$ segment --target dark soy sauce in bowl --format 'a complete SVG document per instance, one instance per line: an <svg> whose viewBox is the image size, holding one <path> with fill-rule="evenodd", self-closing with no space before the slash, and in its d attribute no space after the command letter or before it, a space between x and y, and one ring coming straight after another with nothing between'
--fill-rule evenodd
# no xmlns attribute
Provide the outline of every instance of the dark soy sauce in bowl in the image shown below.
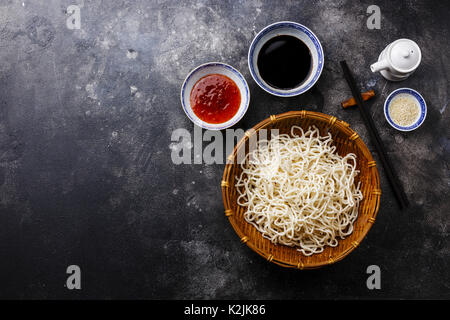
<svg viewBox="0 0 450 320"><path fill-rule="evenodd" d="M280 35L269 40L264 44L259 53L257 59L257 64L260 75L265 82L271 86L278 89L287 90L293 89L301 85L306 79L311 71L312 59L310 51L306 44L296 37L288 35Z"/></svg>

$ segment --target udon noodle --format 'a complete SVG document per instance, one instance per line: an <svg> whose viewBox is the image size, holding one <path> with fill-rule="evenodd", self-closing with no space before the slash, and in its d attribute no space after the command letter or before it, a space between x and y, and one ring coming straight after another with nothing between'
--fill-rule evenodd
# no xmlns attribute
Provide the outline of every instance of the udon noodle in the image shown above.
<svg viewBox="0 0 450 320"><path fill-rule="evenodd" d="M256 228L262 235L273 243L295 247L306 256L322 252L327 245L333 247L338 245L338 239L342 239L352 233L353 225L357 218L359 203L363 198L359 183L355 185L355 177L360 172L356 170L356 154L350 153L343 157L337 154L331 134L321 136L319 130L312 125L306 132L301 127L293 126L290 134L280 134L271 139L257 142L255 149L248 153L242 165L242 173L237 179L236 187L239 194L237 201L240 206L246 207L245 220Z"/></svg>

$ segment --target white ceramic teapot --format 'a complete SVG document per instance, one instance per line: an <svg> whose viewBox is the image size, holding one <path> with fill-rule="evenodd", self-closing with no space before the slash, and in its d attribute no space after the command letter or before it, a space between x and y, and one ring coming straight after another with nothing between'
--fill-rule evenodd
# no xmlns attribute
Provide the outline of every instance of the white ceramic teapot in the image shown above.
<svg viewBox="0 0 450 320"><path fill-rule="evenodd" d="M421 51L418 45L414 41L407 39L398 39L387 46L381 53L377 62L371 65L370 68L372 72L380 72L385 79L393 81L400 81L409 77L419 65L421 61Z"/></svg>

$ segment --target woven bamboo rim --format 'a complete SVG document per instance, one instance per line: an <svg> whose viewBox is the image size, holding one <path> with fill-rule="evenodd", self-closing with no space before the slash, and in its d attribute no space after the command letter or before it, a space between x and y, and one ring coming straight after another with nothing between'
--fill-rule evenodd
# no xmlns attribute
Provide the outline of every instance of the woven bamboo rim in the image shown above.
<svg viewBox="0 0 450 320"><path fill-rule="evenodd" d="M228 158L221 184L223 200L225 209L225 214L242 243L246 245L268 261L284 267L300 269L312 269L332 264L341 260L351 252L358 247L374 223L379 209L381 193L378 170L375 162L369 150L360 137L346 122L339 120L335 117L321 113L303 110L301 111L293 111L277 115L273 115L254 126L237 144L232 153ZM281 245L275 245L261 235L254 226L246 222L243 216L246 208L237 205L237 192L235 187L235 180L242 170L240 164L236 163L236 156L241 148L245 148L245 154L249 152L248 139L262 129L267 129L270 139L270 129L278 129L280 134L289 133L293 124L306 129L311 125L315 125L320 130L321 134L331 133L338 152L342 157L351 152L355 153L357 157L356 167L360 172L355 181L361 181L361 188L364 198L360 203L358 217L354 224L353 233L346 238L339 241L338 247L325 247L322 253L306 256L292 247Z"/></svg>

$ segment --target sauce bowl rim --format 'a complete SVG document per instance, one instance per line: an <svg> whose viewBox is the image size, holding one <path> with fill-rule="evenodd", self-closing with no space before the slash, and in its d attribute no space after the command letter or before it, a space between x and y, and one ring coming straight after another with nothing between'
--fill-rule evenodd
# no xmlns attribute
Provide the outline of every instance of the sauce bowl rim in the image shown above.
<svg viewBox="0 0 450 320"><path fill-rule="evenodd" d="M240 121L245 114L248 109L250 101L250 92L248 84L243 75L237 69L230 65L226 63L215 61L211 61L199 65L192 69L188 74L182 84L180 97L183 110L189 119L196 125L205 129L212 130L222 130L231 127ZM225 122L216 124L203 121L199 121L195 118L191 117L187 109L191 109L192 111L192 106L186 106L184 99L185 95L191 93L186 91L186 86L194 74L203 69L208 67L219 67L224 68L232 72L240 79L242 84L245 89L245 101L242 107L242 100L241 104L235 115L229 120ZM239 85L237 84L241 95L241 99L243 98L243 93ZM224 124L231 120L234 120L225 126ZM212 72L207 74L213 74Z"/></svg>

